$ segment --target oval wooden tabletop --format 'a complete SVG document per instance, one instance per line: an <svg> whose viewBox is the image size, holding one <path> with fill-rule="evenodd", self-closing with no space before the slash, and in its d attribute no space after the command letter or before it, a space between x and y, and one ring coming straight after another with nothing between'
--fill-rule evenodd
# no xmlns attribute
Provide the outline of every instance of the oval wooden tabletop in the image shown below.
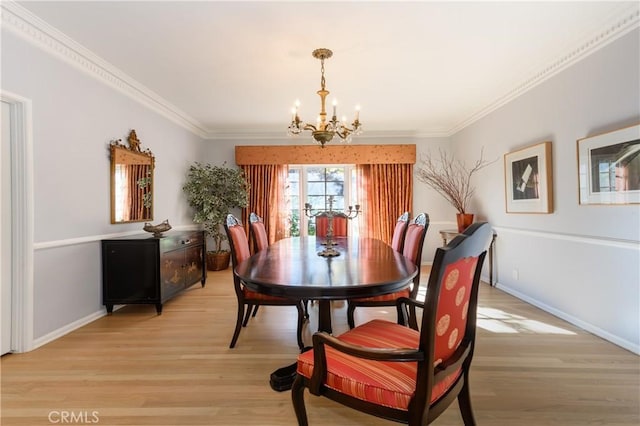
<svg viewBox="0 0 640 426"><path fill-rule="evenodd" d="M245 284L252 290L271 295L315 299L342 299L356 297L365 297L389 293L406 287L417 273L417 267L408 259L380 240L367 238L334 238L337 244L334 248L341 252L339 256L326 258L318 255L325 247L314 237L295 237L280 240L240 263L234 271Z"/></svg>

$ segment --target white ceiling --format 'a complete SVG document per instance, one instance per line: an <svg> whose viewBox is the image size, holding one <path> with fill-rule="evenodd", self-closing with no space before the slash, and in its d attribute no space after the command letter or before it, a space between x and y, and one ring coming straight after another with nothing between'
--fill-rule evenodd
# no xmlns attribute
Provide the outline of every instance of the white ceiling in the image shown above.
<svg viewBox="0 0 640 426"><path fill-rule="evenodd" d="M360 103L365 132L380 134L449 135L601 46L627 16L637 14L638 2L328 2L114 1L37 2L27 1L22 6L170 103L211 136L257 132L285 134L294 100L301 100L301 119L314 122L319 110L320 62L310 54L318 46L333 49L334 56L324 62L327 88L338 101L338 114L352 116L353 106Z"/></svg>

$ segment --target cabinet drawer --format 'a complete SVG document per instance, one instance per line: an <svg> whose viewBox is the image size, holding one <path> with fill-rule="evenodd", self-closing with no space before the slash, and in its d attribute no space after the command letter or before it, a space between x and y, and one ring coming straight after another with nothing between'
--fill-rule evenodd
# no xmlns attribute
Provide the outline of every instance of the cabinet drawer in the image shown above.
<svg viewBox="0 0 640 426"><path fill-rule="evenodd" d="M164 237L160 239L161 251L164 252L180 249L196 245L203 244L203 236L201 231L195 231L193 232L189 232L176 236L170 236Z"/></svg>

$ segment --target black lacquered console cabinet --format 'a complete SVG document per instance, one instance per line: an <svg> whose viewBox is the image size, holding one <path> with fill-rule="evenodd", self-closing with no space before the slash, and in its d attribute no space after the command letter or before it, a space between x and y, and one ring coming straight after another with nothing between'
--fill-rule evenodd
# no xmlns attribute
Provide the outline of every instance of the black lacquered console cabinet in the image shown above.
<svg viewBox="0 0 640 426"><path fill-rule="evenodd" d="M157 313L161 315L163 303L183 290L198 282L204 287L206 279L206 251L204 231L173 231L165 233L162 237L153 237L147 234L102 240L102 275L103 303L110 315L113 311L113 306L117 304L155 304Z"/></svg>

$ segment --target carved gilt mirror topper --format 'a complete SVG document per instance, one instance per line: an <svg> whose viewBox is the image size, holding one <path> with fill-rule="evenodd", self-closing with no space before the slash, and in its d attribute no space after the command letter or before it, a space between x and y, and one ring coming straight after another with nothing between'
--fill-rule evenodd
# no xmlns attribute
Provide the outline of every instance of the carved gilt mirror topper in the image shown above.
<svg viewBox="0 0 640 426"><path fill-rule="evenodd" d="M121 139L111 141L110 146L111 168L111 223L141 222L153 220L153 184L155 159L149 148L143 151L135 130L131 130L127 139L129 147L123 144Z"/></svg>

